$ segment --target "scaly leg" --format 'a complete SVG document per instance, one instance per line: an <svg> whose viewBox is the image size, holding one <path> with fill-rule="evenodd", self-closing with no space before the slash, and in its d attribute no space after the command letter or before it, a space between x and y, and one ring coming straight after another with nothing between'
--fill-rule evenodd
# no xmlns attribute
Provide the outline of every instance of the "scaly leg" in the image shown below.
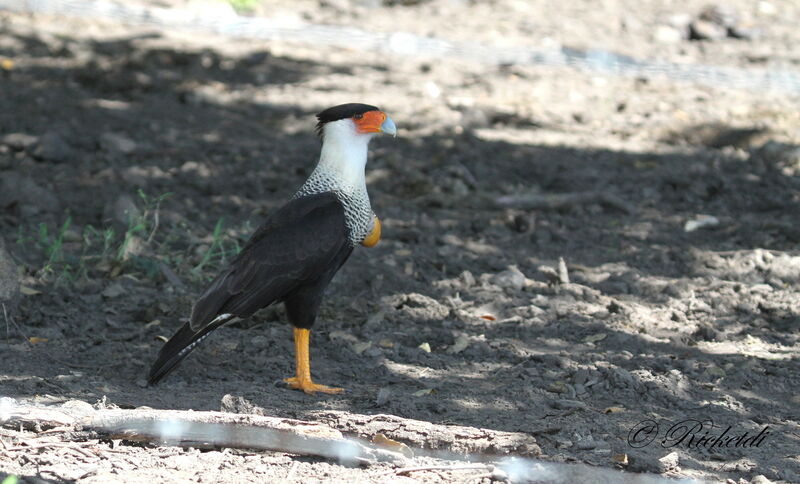
<svg viewBox="0 0 800 484"><path fill-rule="evenodd" d="M343 393L344 389L338 388L330 387L313 383L310 374L309 349L310 330L307 329L293 328L296 363L296 376L284 379L290 388L301 390L309 394L320 392L331 394Z"/></svg>

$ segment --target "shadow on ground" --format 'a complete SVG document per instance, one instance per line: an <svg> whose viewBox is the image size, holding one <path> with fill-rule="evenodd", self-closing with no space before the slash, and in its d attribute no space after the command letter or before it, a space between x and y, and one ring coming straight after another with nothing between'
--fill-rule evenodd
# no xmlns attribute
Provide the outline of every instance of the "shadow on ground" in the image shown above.
<svg viewBox="0 0 800 484"><path fill-rule="evenodd" d="M630 453L633 470L663 472L654 459L674 450L657 446L633 450L626 441L629 429L646 417L667 421L712 418L717 425L753 432L766 425L775 430L768 449L688 449L680 446L682 466L722 476L745 475L752 470L789 481L800 469L790 451L799 442L787 431L797 419L792 392L798 383L797 360L797 307L792 289L800 276L800 261L789 253L800 240L794 217L800 180L784 174L762 150L701 149L646 153L490 141L475 132L420 135L412 131L397 140L377 140L368 170L374 208L384 221L385 238L375 250L358 250L333 286L315 332L313 369L320 381L349 388L343 397L309 397L274 385L292 371L291 342L279 308L255 316L253 326L221 329L159 388L144 388L144 376L160 345L188 312L193 298L223 259L201 264L216 224L223 219L228 241L241 241L262 217L293 193L313 167L319 144L312 133L314 113L289 98L285 104L253 102L241 93L332 75L355 76L354 71L258 52L236 59L211 50L189 51L149 45L150 35L104 42L19 35L5 29L0 55L19 60L2 81L8 106L0 112L0 135L19 132L36 138L28 144L6 141L0 159L3 178L32 181L4 195L0 227L5 234L18 234L15 252L26 265L25 284L35 289L6 327L7 368L0 377L0 394L51 401L107 399L117 405L218 410L223 395L237 394L277 415L305 418L326 410L393 414L418 420L535 433L549 458L610 465L609 454ZM131 263L107 267L94 260L74 282L39 270L47 261L33 234L41 224L57 228L68 216L78 233L63 249L81 252L83 228L120 225L114 207L137 190L170 196L159 207L160 227L143 254L167 264L182 284L160 272L150 273ZM596 192L610 193L630 207L629 211L599 203L574 204L556 210L501 207L494 200L502 195ZM701 214L712 214L720 221L714 228L686 232L683 224ZM542 266L555 267L563 256L573 282L557 285ZM382 387L392 396L377 401ZM404 116L394 116L402 131Z"/></svg>

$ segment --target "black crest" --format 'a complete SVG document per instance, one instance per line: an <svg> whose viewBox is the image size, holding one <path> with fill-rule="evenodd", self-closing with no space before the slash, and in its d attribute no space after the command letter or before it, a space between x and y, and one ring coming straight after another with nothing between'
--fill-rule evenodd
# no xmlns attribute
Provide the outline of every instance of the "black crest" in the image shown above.
<svg viewBox="0 0 800 484"><path fill-rule="evenodd" d="M318 122L316 126L316 130L318 134L322 134L322 128L326 123L336 121L343 119L350 118L358 114L363 114L370 111L379 111L379 108L371 105L356 103L348 103L332 107L324 110L316 115Z"/></svg>

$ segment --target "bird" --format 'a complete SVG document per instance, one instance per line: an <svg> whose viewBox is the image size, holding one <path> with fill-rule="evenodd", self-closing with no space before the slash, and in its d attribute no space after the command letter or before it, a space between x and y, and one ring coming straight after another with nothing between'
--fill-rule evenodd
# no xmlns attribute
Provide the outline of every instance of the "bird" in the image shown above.
<svg viewBox="0 0 800 484"><path fill-rule="evenodd" d="M148 385L157 384L215 330L231 322L249 317L258 310L277 303L284 303L288 322L292 324L295 354L295 376L283 380L288 387L310 394L318 392L329 394L343 393L343 389L314 383L310 373L309 350L310 331L316 319L327 286L357 246L374 247L381 238L381 221L371 208L365 177L369 141L380 133L396 136L396 126L388 115L375 106L358 103L347 103L328 108L317 114L316 130L322 141L320 155L315 169L290 200L267 217L251 236L237 256L213 279L195 302L188 320L161 348L149 372Z"/></svg>

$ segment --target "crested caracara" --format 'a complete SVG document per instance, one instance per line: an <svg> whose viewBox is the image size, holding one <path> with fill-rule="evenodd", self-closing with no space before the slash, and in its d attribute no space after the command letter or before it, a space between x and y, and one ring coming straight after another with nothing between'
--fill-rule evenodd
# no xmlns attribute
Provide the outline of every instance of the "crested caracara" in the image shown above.
<svg viewBox="0 0 800 484"><path fill-rule="evenodd" d="M194 304L190 318L164 345L150 371L149 384L155 384L162 379L214 330L237 318L247 318L260 309L279 302L284 302L288 319L293 326L296 366L296 376L285 379L289 387L307 392L341 393L342 389L316 384L311 380L309 358L309 332L316 318L326 287L357 245L374 246L380 238L381 224L371 208L365 181L365 171L369 140L379 133L396 134L396 127L390 118L375 106L354 103L336 106L318 113L317 130L323 141L319 161L314 171L289 202L273 213L254 233L234 260L213 280Z"/></svg>

